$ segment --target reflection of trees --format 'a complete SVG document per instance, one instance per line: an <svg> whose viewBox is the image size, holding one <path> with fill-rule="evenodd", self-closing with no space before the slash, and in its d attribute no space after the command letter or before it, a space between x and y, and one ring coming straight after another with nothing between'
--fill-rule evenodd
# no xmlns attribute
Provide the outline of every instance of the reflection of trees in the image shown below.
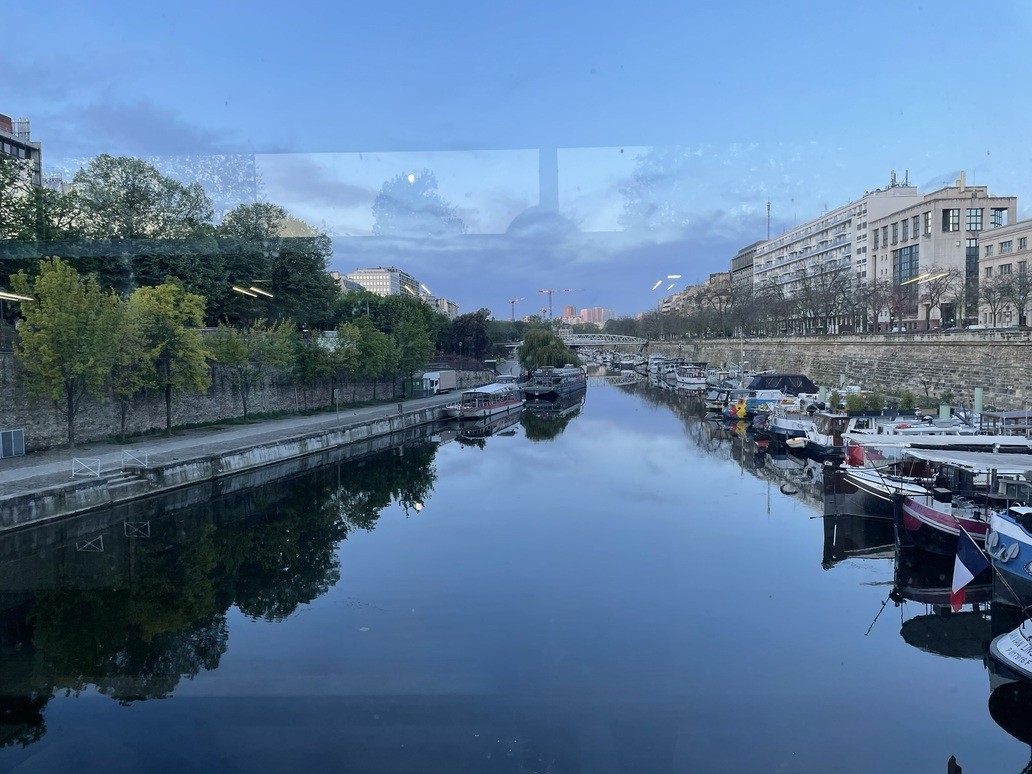
<svg viewBox="0 0 1032 774"><path fill-rule="evenodd" d="M47 558L40 577L58 577L43 590L25 593L25 600L3 600L0 624L0 745L31 744L45 734L42 710L57 690L78 692L91 685L121 703L169 696L181 680L217 668L228 645L227 610L234 604L247 615L278 622L326 592L340 579L337 545L354 529L373 529L382 509L397 501L407 511L429 498L436 476L432 463L437 446L428 443L318 470L280 483L247 490L154 520L156 537L112 544L101 565L61 554Z"/></svg>
<svg viewBox="0 0 1032 774"><path fill-rule="evenodd" d="M579 392L574 395L566 397L554 403L538 406L528 403L525 410L520 418L520 422L524 429L525 438L532 441L547 441L552 440L562 433L573 419L580 414L580 407L583 403L585 392Z"/></svg>

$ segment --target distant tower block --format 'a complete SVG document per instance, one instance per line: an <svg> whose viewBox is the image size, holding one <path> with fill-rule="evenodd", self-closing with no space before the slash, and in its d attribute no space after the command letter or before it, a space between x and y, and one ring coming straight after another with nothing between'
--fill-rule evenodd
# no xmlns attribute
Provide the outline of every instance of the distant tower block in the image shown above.
<svg viewBox="0 0 1032 774"><path fill-rule="evenodd" d="M559 208L559 180L557 147L541 148L539 152L539 208L557 212Z"/></svg>

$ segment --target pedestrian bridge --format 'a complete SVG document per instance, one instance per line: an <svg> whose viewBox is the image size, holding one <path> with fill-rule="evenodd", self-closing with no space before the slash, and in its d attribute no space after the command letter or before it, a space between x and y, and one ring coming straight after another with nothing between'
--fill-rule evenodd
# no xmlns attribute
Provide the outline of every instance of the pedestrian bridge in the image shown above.
<svg viewBox="0 0 1032 774"><path fill-rule="evenodd" d="M647 343L645 339L629 336L600 333L596 334L577 334L564 332L559 335L566 347L610 346L625 345L641 346Z"/></svg>

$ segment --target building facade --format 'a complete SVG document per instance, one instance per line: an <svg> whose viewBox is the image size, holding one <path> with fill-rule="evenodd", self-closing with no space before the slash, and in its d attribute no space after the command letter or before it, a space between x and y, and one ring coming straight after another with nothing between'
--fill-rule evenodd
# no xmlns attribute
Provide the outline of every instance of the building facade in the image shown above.
<svg viewBox="0 0 1032 774"><path fill-rule="evenodd" d="M979 278L979 302L977 324L986 327L1012 327L1028 325L1032 303L1032 274L1029 270L1029 262L1032 258L1032 252L1029 245L1032 238L1032 219L1026 219L982 234L980 239Z"/></svg>
<svg viewBox="0 0 1032 774"><path fill-rule="evenodd" d="M419 282L409 274L394 267L360 268L347 274L344 278L359 285L366 290L381 296L399 295L403 293L407 293L416 297L424 296Z"/></svg>
<svg viewBox="0 0 1032 774"><path fill-rule="evenodd" d="M869 277L883 282L890 296L889 308L881 314L881 328L889 322L902 330L921 330L943 326L941 321L973 322L978 315L980 242L985 240L987 245L998 240L988 234L1015 221L1017 203L1014 196L990 196L986 186L968 186L962 174L954 185L942 188L879 218L871 218ZM956 288L950 288L948 297L930 297L932 277L951 272L956 275Z"/></svg>
<svg viewBox="0 0 1032 774"><path fill-rule="evenodd" d="M27 119L15 120L5 114L0 114L0 155L23 162L28 172L31 184L39 188L42 184L42 173L41 144L30 140L30 125Z"/></svg>
<svg viewBox="0 0 1032 774"><path fill-rule="evenodd" d="M873 222L920 201L921 197L916 188L905 183L897 184L894 173L888 187L869 192L860 198L755 246L753 261L753 287L756 294L773 287L786 297L798 296L812 278L850 272L860 281L866 281L872 276L871 257L871 231Z"/></svg>

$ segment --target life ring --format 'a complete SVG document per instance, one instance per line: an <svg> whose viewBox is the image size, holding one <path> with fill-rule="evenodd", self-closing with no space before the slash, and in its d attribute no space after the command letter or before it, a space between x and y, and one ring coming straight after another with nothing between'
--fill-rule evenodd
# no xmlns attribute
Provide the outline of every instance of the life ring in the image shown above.
<svg viewBox="0 0 1032 774"><path fill-rule="evenodd" d="M798 494L798 490L789 483L785 483L780 486L781 493L788 495L793 495Z"/></svg>
<svg viewBox="0 0 1032 774"><path fill-rule="evenodd" d="M900 423L896 425L895 426L896 429L907 429L911 427L908 423Z"/></svg>

